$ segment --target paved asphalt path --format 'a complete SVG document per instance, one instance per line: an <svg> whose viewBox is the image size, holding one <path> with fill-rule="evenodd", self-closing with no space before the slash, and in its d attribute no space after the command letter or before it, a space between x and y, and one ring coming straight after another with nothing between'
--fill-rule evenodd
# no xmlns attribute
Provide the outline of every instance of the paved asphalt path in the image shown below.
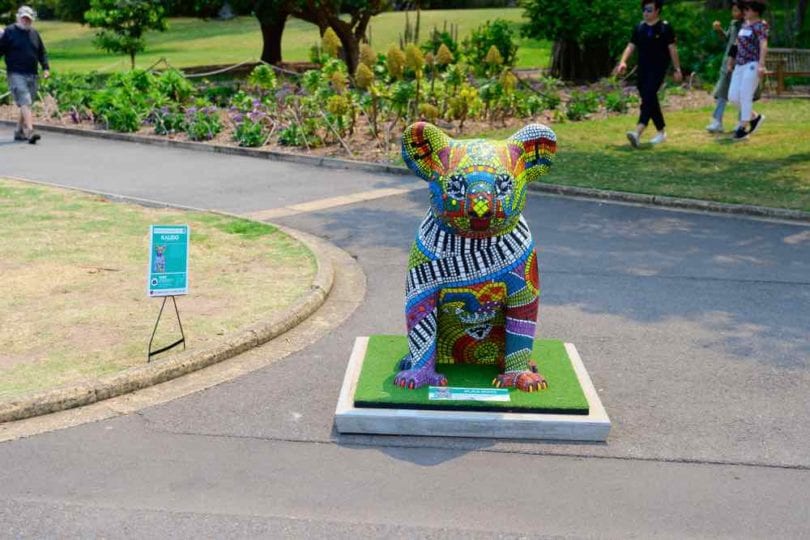
<svg viewBox="0 0 810 540"><path fill-rule="evenodd" d="M538 246L543 289L539 334L575 342L614 424L608 444L570 444L446 438L339 436L331 420L354 336L403 332L404 269L410 242L426 206L426 193L414 192L282 218L278 222L325 238L354 255L368 275L368 293L360 309L330 336L261 371L136 414L0 444L0 536L211 537L444 537L487 538L492 536L810 538L810 226L535 195L530 196L526 213ZM375 189L415 187L414 178L317 168L244 158L47 134L39 146L0 144L0 176L11 175L178 204L246 213ZM11 139L11 131L0 127L0 140Z"/></svg>

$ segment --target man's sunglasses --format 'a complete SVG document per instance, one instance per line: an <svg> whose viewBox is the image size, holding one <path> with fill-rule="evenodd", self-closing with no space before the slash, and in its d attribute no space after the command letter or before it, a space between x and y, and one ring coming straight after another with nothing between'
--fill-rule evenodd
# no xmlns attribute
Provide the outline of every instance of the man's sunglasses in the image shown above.
<svg viewBox="0 0 810 540"><path fill-rule="evenodd" d="M655 9L654 6L646 6L642 8L642 11L646 13L650 13L654 12Z"/></svg>

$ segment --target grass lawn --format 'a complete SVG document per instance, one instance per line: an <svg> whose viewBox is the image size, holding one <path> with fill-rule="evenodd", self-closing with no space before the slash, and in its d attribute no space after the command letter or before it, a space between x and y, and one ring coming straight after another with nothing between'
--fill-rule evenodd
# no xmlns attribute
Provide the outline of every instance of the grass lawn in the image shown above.
<svg viewBox="0 0 810 540"><path fill-rule="evenodd" d="M147 50L136 58L136 66L144 68L165 57L174 67L237 63L244 61L257 61L261 52L261 35L257 20L253 17L242 17L227 21L207 21L191 18L174 18L169 21L169 30L164 33L149 32L146 36ZM53 68L58 71L120 70L129 68L129 57L106 53L93 47L92 42L95 30L78 24L55 21L41 21L36 24L48 49ZM511 22L517 37L522 19L522 8L506 8L500 9L457 10L427 10L422 12L420 32L424 39L434 26L441 30L445 22L457 24L460 40L484 21L501 18ZM297 19L289 19L283 35L282 53L285 61L308 61L310 47L320 41L317 27ZM373 18L370 25L372 46L381 53L392 43L397 42L405 27L405 12L387 12ZM517 67L542 67L548 65L550 44L543 41L518 37L519 50ZM412 25L416 16L411 12L410 18Z"/></svg>
<svg viewBox="0 0 810 540"><path fill-rule="evenodd" d="M0 297L0 399L115 372L146 363L146 349L161 300L146 297L149 224L190 224L190 294L177 299L189 348L198 348L232 331L267 318L292 304L308 291L315 273L315 262L307 247L271 226L210 214L146 208L134 205L112 203L95 196L0 179L0 274L7 293ZM174 341L179 335L167 306L153 349Z"/></svg>
<svg viewBox="0 0 810 540"><path fill-rule="evenodd" d="M810 100L765 100L755 108L767 117L760 130L747 141L733 143L729 134L721 136L710 135L704 129L710 118L711 108L666 113L668 141L655 149L647 144L636 150L629 146L624 133L635 125L636 115L632 114L585 122L570 122L553 125L559 141L557 159L551 173L543 179L550 183L632 192L709 200L729 203L746 204L810 211ZM511 135L512 129L492 131L484 135L501 138ZM727 128L732 126L733 106L726 114ZM655 133L652 125L642 140Z"/></svg>
<svg viewBox="0 0 810 540"><path fill-rule="evenodd" d="M563 343L557 340L535 340L531 358L536 361L540 371L549 383L549 388L538 392L525 392L512 388L508 389L510 399L504 402L490 401L440 401L430 400L428 386L413 390L402 389L394 384L398 362L408 352L407 335L372 335L370 339L354 398L357 407L384 407L445 410L475 410L535 412L573 414L588 414L588 404ZM493 389L492 381L500 372L495 365L455 364L437 364L437 371L445 375L450 387L479 388Z"/></svg>

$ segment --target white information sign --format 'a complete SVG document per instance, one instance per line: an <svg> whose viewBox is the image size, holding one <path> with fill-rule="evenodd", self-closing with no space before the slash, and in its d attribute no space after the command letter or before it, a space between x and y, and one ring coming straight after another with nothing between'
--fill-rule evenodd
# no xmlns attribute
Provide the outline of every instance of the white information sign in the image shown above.
<svg viewBox="0 0 810 540"><path fill-rule="evenodd" d="M503 402L510 401L509 391L505 388L476 388L454 387L444 387L430 386L428 390L428 396L429 400L453 401L499 401Z"/></svg>

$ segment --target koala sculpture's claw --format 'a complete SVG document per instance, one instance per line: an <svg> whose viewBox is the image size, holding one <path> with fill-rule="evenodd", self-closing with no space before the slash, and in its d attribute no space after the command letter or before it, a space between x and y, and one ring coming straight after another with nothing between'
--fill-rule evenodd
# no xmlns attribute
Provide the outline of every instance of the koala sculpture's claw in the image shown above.
<svg viewBox="0 0 810 540"><path fill-rule="evenodd" d="M540 391L548 388L548 384L544 377L540 374L532 371L524 371L520 372L508 372L497 376L493 383L497 388L506 387L513 387L526 392Z"/></svg>
<svg viewBox="0 0 810 540"><path fill-rule="evenodd" d="M447 378L442 374L437 373L430 368L421 368L417 369L411 369L402 371L396 375L393 383L401 388L407 388L412 390L426 385L439 386L447 386Z"/></svg>

